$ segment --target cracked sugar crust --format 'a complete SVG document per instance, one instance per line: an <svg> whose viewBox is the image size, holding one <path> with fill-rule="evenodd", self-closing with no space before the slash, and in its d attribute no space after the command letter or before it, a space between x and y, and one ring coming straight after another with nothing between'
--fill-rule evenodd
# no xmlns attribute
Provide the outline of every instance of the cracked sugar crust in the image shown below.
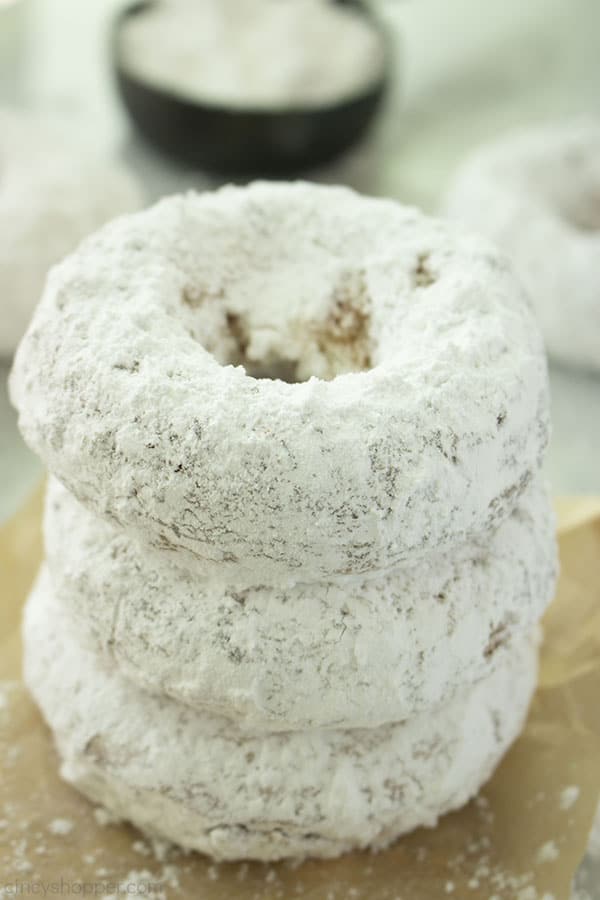
<svg viewBox="0 0 600 900"><path fill-rule="evenodd" d="M494 240L507 251L532 300L550 354L563 362L600 371L600 181L600 118L580 118L557 123L549 123L513 133L480 148L463 163L452 184L445 202L445 213Z"/></svg>
<svg viewBox="0 0 600 900"><path fill-rule="evenodd" d="M56 476L91 510L114 521L150 545L183 558L201 575L214 575L242 585L309 581L381 571L491 530L510 513L539 466L548 437L547 371L540 335L519 286L503 257L488 245L392 201L364 198L345 188L261 183L169 198L141 214L119 219L88 240L49 277L44 297L16 359L10 386L24 436Z"/></svg>
<svg viewBox="0 0 600 900"><path fill-rule="evenodd" d="M118 817L125 818L152 834L221 859L254 858L267 860L291 856L334 856L353 848L385 845L399 835L420 825L433 825L440 814L463 805L487 779L521 729L535 685L537 662L535 642L529 637L515 642L504 660L488 678L467 689L435 711L417 716L405 723L373 729L294 732L258 737L244 734L227 720L206 715L168 699L149 696L123 678L110 661L83 648L73 630L68 610L52 592L44 574L28 600L24 624L26 681L55 737L62 762L62 776Z"/></svg>
<svg viewBox="0 0 600 900"><path fill-rule="evenodd" d="M82 148L79 152L56 122L31 114L0 107L0 357L12 355L27 326L35 306L40 298L49 268L75 249L81 239L118 214L136 209L141 205L140 191L132 176L114 163L97 160Z"/></svg>
<svg viewBox="0 0 600 900"><path fill-rule="evenodd" d="M110 659L124 676L153 693L167 695L208 713L234 720L239 728L253 732L296 730L317 727L371 727L403 719L435 706L503 664L516 637L530 632L552 598L557 568L554 519L546 492L538 482L528 489L513 512L492 536L375 579L355 578L336 583L237 589L215 580L204 580L145 550L129 536L89 513L56 481L49 482L45 527L47 562L53 589L76 621L81 639Z"/></svg>

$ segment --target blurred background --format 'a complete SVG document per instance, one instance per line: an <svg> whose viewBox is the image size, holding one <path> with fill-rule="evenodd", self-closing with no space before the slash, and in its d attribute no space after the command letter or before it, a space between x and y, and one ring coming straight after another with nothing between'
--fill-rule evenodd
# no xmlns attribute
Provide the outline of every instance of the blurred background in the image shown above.
<svg viewBox="0 0 600 900"><path fill-rule="evenodd" d="M301 173L303 178L347 184L369 194L393 197L434 212L456 166L475 145L515 126L581 113L600 112L600 5L597 0L508 0L484 5L475 0L372 0L373 28L383 29L382 64L365 62L373 71L352 73L359 93L370 95L355 114L354 146L327 162L313 157ZM156 124L156 112L148 99L122 80L142 75L156 87L167 52L156 41L132 50L131 60L123 59L114 24L126 3L113 0L0 0L0 102L57 117L77 132L96 154L126 163L141 181L146 203L163 194L192 187L203 191L233 177L207 171L201 160L182 159L176 148L157 145L168 130L159 122L155 144L138 130L146 115ZM555 494L600 493L600 376L552 365L554 433L546 470ZM5 519L17 508L40 475L40 467L19 438L4 386L11 361L4 359L0 373L0 521ZM313 101L291 99L289 112L308 105L311 117L287 121L278 120L278 140L304 139L316 121ZM253 133L236 119L235 129L227 132L225 147L250 155ZM329 98L320 112L318 129L330 128L347 98L340 96L339 104ZM334 77L342 50L333 46L321 78ZM210 106L231 73L224 65L222 77L213 72ZM287 113L282 98L265 102L258 113ZM221 120L210 119L211 141L220 135ZM216 53L206 54L203 58L204 71ZM228 0L229 14L234 15L235 0ZM345 119L336 132L352 127ZM317 78L316 95L325 88ZM121 85L118 91L116 69L120 69ZM188 7L204 0L185 0ZM315 25L315 48L320 42ZM182 0L163 0L178 5Z"/></svg>

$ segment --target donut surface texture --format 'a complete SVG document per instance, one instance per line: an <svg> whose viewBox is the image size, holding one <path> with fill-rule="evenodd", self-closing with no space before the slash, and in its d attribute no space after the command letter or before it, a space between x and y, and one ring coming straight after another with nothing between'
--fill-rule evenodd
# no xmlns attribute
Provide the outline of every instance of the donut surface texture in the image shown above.
<svg viewBox="0 0 600 900"><path fill-rule="evenodd" d="M41 296L49 268L75 249L81 239L118 214L140 207L141 197L134 179L118 166L97 160L85 150L78 151L57 124L31 115L0 107L0 357L11 356L24 332L34 309Z"/></svg>
<svg viewBox="0 0 600 900"><path fill-rule="evenodd" d="M222 859L252 858L270 860L291 856L334 856L353 848L386 845L397 836L420 825L433 825L443 812L462 806L484 783L522 727L536 681L537 651L531 638L518 641L496 671L443 706L400 725L352 731L318 730L260 737L246 736L225 719L208 716L168 699L155 698L135 688L116 672L112 663L81 647L65 608L53 595L44 573L28 601L24 624L26 681L56 739L65 778L93 800L151 833Z"/></svg>
<svg viewBox="0 0 600 900"><path fill-rule="evenodd" d="M302 582L381 571L489 531L510 513L539 466L548 435L547 370L541 337L520 288L504 258L488 245L390 201L364 198L347 189L310 184L261 184L169 198L147 211L117 220L88 240L50 275L42 302L17 356L11 383L23 435L52 471L86 507L126 528L151 545L176 554L199 572L243 585Z"/></svg>
<svg viewBox="0 0 600 900"><path fill-rule="evenodd" d="M297 730L316 727L359 728L397 722L440 704L490 672L505 660L514 639L531 632L552 597L556 573L556 551L552 511L544 490L538 482L527 489L515 510L491 537L374 579L357 578L339 583L316 583L285 588L267 587L237 590L212 579L204 581L145 549L129 536L89 513L56 481L50 481L44 537L53 588L89 646L112 659L121 673L144 689L173 698L209 714L224 716L248 732Z"/></svg>
<svg viewBox="0 0 600 900"><path fill-rule="evenodd" d="M578 119L560 124L540 126L504 137L476 151L461 167L449 191L444 210L450 218L459 220L493 240L508 253L531 298L550 354L558 360L568 364L600 371L600 119Z"/></svg>

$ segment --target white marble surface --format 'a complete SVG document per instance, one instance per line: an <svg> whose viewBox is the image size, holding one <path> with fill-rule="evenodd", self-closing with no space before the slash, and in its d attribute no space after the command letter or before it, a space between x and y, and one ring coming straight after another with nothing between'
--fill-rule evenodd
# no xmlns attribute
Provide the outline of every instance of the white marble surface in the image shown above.
<svg viewBox="0 0 600 900"><path fill-rule="evenodd" d="M600 32L600 2L592 0L506 0L487 6L483 17L479 0L374 0L396 34L397 81L379 125L366 145L337 165L311 176L321 180L346 182L366 192L392 196L433 210L458 158L476 142L519 122L585 110L600 110L600 57L597 37ZM26 8L29 29L20 36L22 79L14 94L22 104L67 115L78 121L92 144L107 154L116 153L128 160L145 183L149 201L167 192L192 187L203 189L217 183L203 175L171 167L134 137L115 97L108 60L108 36L111 19L124 0L20 0ZM546 472L555 493L600 493L600 378L556 368L552 373L554 432ZM15 510L40 475L41 467L20 441L6 395L6 366L0 370L0 521Z"/></svg>

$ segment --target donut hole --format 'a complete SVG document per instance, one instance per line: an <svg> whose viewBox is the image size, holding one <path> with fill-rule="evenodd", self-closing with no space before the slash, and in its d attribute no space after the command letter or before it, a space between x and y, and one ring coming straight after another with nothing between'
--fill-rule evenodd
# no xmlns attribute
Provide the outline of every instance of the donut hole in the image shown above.
<svg viewBox="0 0 600 900"><path fill-rule="evenodd" d="M291 384L303 382L315 377L325 380L332 380L339 375L350 372L366 371L371 368L371 352L368 330L369 318L365 311L349 303L337 300L325 321L302 322L302 330L297 337L289 336L289 342L276 340L270 331L253 330L251 322L247 318L230 312L226 314L227 326L236 347L228 362L243 366L249 376L258 379L280 380Z"/></svg>
<svg viewBox="0 0 600 900"><path fill-rule="evenodd" d="M232 313L226 313L226 319L228 328L235 343L235 349L227 364L242 365L249 376L258 379L280 380L290 384L299 383L304 379L298 378L298 361L282 356L270 354L268 358L262 359L253 359L249 357L248 350L251 338L245 322L239 315Z"/></svg>
<svg viewBox="0 0 600 900"><path fill-rule="evenodd" d="M211 292L185 287L180 301L187 312L189 333L205 347L223 365L243 366L248 376L257 379L279 380L290 384L302 383L313 377L326 381L350 372L362 372L371 369L373 353L371 330L370 300L363 273L344 271L329 284L325 303L316 293L316 300L300 291L298 296L286 297L283 302L278 299L275 288L281 288L281 274L270 284L268 276L245 284L242 293L233 289Z"/></svg>

